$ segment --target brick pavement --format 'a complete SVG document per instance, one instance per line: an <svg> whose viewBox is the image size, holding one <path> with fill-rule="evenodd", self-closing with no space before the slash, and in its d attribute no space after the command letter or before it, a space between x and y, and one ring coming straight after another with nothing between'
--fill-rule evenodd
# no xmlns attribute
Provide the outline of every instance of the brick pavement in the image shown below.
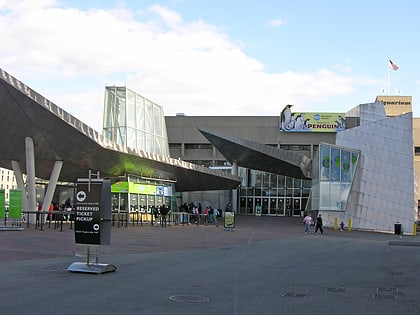
<svg viewBox="0 0 420 315"><path fill-rule="evenodd" d="M0 273L2 298L1 313L6 314L140 314L274 314L420 314L417 269L420 252L413 246L388 246L390 240L402 242L398 235L355 231L349 232L326 229L326 235L305 235L301 218L237 216L236 229L230 230L213 226L180 225L163 228L145 226L113 227L110 256L104 256L103 261L117 265L117 272L98 277L84 274L67 272L67 268L75 259L74 231L66 224L62 232L47 227L42 231L30 227L20 231L0 231ZM207 298L204 302L172 301L173 296L189 298ZM404 242L415 241L415 237L403 237Z"/></svg>
<svg viewBox="0 0 420 315"><path fill-rule="evenodd" d="M235 229L225 229L222 224L217 227L211 224L207 225L171 225L166 228L152 227L149 222L142 225L112 226L110 254L129 254L153 252L162 252L193 249L223 247L236 244L243 244L265 240L292 237L303 234L303 227L300 218L280 217L265 217L241 216L236 216ZM65 223L61 232L60 228L54 229L53 225L44 225L43 230L37 229L32 225L23 224L23 231L0 231L0 261L10 261L65 257L74 256L76 247L74 239L74 232L69 223Z"/></svg>
<svg viewBox="0 0 420 315"><path fill-rule="evenodd" d="M235 220L235 229L227 229L223 227L223 222L217 227L211 224L207 225L171 225L166 228L153 227L148 223L138 224L118 227L116 223L112 228L109 255L162 252L224 247L261 241L268 240L302 237L305 233L301 218L291 217L258 217L236 215ZM74 236L74 232L69 223L65 223L62 230L58 227L44 225L43 230L37 229L31 224L28 228L25 222L23 231L0 231L0 261L11 261L53 258L71 257L75 255L76 247ZM341 237L386 240L391 239L396 240L394 235L370 232L353 231L350 233L346 231L342 232L326 228L328 236ZM416 237L404 236L403 242L417 243Z"/></svg>

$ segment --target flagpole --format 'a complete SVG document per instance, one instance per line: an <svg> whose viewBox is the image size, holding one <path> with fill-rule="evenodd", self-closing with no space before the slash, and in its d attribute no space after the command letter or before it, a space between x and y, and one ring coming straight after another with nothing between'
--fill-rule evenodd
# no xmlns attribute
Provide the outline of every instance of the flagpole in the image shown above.
<svg viewBox="0 0 420 315"><path fill-rule="evenodd" d="M388 68L387 77L387 95L389 95L390 89L390 69L389 62L389 58L388 56L387 65L387 70Z"/></svg>

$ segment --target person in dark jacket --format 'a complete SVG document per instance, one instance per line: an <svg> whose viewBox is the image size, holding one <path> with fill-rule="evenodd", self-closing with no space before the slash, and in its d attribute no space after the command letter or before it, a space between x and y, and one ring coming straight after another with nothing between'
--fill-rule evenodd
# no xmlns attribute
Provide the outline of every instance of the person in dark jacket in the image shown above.
<svg viewBox="0 0 420 315"><path fill-rule="evenodd" d="M161 216L161 227L165 227L166 229L167 221L167 216L169 212L170 209L165 205L163 205L160 212Z"/></svg>
<svg viewBox="0 0 420 315"><path fill-rule="evenodd" d="M323 227L323 221L321 215L322 214L318 214L318 216L316 220L315 228L315 232L313 233L317 233L318 229L319 229L322 235L324 233L323 229L322 225Z"/></svg>

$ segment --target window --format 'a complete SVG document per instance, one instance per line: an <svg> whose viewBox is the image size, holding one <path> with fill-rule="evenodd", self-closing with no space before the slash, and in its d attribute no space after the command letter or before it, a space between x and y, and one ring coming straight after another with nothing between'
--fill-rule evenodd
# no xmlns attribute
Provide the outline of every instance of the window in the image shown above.
<svg viewBox="0 0 420 315"><path fill-rule="evenodd" d="M188 150L198 149L203 150L203 149L208 150L212 149L212 145L210 144L185 144L185 149Z"/></svg>
<svg viewBox="0 0 420 315"><path fill-rule="evenodd" d="M295 151L309 151L311 150L311 146L309 145L303 145L285 144L281 144L280 147L280 149Z"/></svg>
<svg viewBox="0 0 420 315"><path fill-rule="evenodd" d="M420 156L420 147L415 147L415 154L416 156Z"/></svg>

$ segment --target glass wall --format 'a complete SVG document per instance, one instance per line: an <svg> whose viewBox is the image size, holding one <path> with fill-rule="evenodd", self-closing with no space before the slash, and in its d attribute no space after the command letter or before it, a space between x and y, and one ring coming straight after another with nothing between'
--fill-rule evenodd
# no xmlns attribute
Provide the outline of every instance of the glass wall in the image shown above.
<svg viewBox="0 0 420 315"><path fill-rule="evenodd" d="M169 151L168 141L163 109L162 107L134 92L124 87L117 87L113 86L105 88L105 98L103 124L103 135L107 138L121 145L165 156L170 156Z"/></svg>
<svg viewBox="0 0 420 315"><path fill-rule="evenodd" d="M255 214L255 207L261 207L262 215L285 216L301 216L308 201L311 184L311 180L303 179L297 179L276 174L242 168L239 168L239 175L243 178L239 194L239 213L244 214Z"/></svg>
<svg viewBox="0 0 420 315"><path fill-rule="evenodd" d="M147 220L151 220L152 208L155 207L159 207L165 204L172 210L176 210L176 198L174 195L174 185L170 183L162 183L157 181L153 184L149 183L141 183L121 181L115 183L111 186L112 198L112 212L128 212L130 222L135 213L144 214L143 219Z"/></svg>
<svg viewBox="0 0 420 315"><path fill-rule="evenodd" d="M319 179L314 180L315 186L312 192L312 209L321 210L344 211L346 206L347 201L360 153L357 151L325 144L321 144L319 152Z"/></svg>

